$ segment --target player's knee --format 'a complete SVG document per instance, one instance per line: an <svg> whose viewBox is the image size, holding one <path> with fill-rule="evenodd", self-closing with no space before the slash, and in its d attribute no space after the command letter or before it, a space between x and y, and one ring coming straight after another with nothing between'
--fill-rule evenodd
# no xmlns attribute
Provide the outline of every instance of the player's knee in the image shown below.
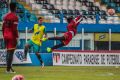
<svg viewBox="0 0 120 80"><path fill-rule="evenodd" d="M29 47L29 45L27 43L25 46L25 49L28 49Z"/></svg>

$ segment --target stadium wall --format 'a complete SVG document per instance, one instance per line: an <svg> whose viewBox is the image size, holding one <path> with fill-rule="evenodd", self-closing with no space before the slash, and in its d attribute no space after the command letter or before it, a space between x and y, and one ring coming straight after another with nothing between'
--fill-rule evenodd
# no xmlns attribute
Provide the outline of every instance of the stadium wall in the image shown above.
<svg viewBox="0 0 120 80"><path fill-rule="evenodd" d="M115 33L120 32L120 24L80 24L78 27L78 32L81 32L83 27L86 33L87 32L92 32L90 33L97 32L108 32L109 29L111 29L113 33L114 31ZM46 27L46 31L49 32L53 32L53 31L55 27L58 32L60 31L61 32L65 32L66 30L66 28L67 24L65 23L44 23L44 24ZM25 30L25 27L28 27L28 29L32 28L35 23L36 22L20 22L18 26L18 29L21 30Z"/></svg>
<svg viewBox="0 0 120 80"><path fill-rule="evenodd" d="M62 66L120 66L120 51L104 51L106 50L102 51L104 50L100 51L88 51L72 50L56 50L54 51L53 52L53 65L56 66L56 65L59 66L57 65Z"/></svg>
<svg viewBox="0 0 120 80"><path fill-rule="evenodd" d="M41 53L41 56L43 61L46 67L47 66L52 66L53 65L52 54L50 53ZM28 67L28 65L31 66L40 66L40 63L37 58L35 54L34 53L30 53L30 55L32 63L31 64L27 64Z"/></svg>
<svg viewBox="0 0 120 80"><path fill-rule="evenodd" d="M54 51L52 52L54 53L42 53L41 56L45 64L45 66L54 66L52 65L57 66L120 66L120 51L107 51L103 50L99 51L88 51L72 50L56 50ZM30 53L30 55L32 63L30 64L26 64L24 65L31 66L40 66L40 64L34 53Z"/></svg>

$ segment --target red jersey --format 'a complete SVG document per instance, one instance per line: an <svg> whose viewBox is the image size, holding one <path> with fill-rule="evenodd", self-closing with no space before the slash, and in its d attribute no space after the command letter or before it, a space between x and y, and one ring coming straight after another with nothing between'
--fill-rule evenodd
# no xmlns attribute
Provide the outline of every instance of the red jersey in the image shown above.
<svg viewBox="0 0 120 80"><path fill-rule="evenodd" d="M77 27L81 20L81 16L78 16L68 24L67 29L69 31L73 31L75 36L77 32Z"/></svg>
<svg viewBox="0 0 120 80"><path fill-rule="evenodd" d="M2 28L3 34L4 39L14 39L18 38L18 32L17 28L18 22L18 18L14 12L9 12L11 13L7 13L4 17L3 20L3 24Z"/></svg>

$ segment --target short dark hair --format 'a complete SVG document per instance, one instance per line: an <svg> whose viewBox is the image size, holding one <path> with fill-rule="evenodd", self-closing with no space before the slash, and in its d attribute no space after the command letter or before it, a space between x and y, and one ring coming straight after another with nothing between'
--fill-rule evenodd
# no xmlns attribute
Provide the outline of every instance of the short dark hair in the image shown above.
<svg viewBox="0 0 120 80"><path fill-rule="evenodd" d="M42 17L38 17L38 20L43 19Z"/></svg>
<svg viewBox="0 0 120 80"><path fill-rule="evenodd" d="M16 9L16 3L15 2L11 2L10 5L10 11L14 12Z"/></svg>
<svg viewBox="0 0 120 80"><path fill-rule="evenodd" d="M67 18L67 22L70 23L73 19L72 15L71 17L69 17Z"/></svg>

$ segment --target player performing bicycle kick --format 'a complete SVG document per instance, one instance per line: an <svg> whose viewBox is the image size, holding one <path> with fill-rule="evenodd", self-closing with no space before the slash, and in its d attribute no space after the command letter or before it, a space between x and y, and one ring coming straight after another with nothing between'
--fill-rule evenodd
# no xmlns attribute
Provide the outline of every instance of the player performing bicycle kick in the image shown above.
<svg viewBox="0 0 120 80"><path fill-rule="evenodd" d="M53 37L43 38L43 41L50 40L57 40L61 41L61 43L54 46L50 48L51 47L47 47L47 52L51 52L55 49L57 49L64 46L68 45L69 43L72 39L77 33L77 27L79 24L83 19L83 17L82 16L78 16L74 19L71 17L70 16L67 20L68 24L67 27L67 31L62 35L64 36L58 37L59 36Z"/></svg>

